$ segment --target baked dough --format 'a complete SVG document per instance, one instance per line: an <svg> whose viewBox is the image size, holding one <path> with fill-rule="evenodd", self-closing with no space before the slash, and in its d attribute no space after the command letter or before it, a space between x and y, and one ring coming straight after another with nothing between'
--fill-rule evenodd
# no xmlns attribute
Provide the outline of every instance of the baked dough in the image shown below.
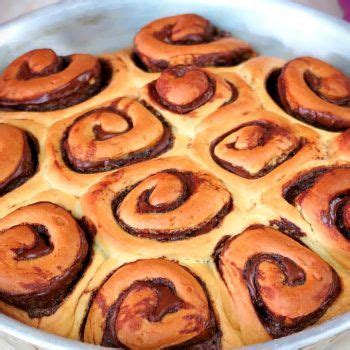
<svg viewBox="0 0 350 350"><path fill-rule="evenodd" d="M21 56L6 69L0 79L0 162L4 163L0 186L0 311L22 322L49 332L91 343L137 349L175 347L193 349L229 349L288 335L350 310L349 258L350 254L350 173L349 132L344 130L348 125L350 79L335 68L314 58L296 58L288 63L278 58L255 55L250 45L223 32L198 15L179 15L151 22L136 35L133 48L96 57L86 54L61 56L48 49L35 50Z"/></svg>

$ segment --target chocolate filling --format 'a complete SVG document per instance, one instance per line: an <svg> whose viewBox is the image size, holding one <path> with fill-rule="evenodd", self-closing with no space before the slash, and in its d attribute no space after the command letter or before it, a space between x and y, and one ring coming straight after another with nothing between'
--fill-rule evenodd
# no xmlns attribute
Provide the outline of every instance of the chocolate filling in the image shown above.
<svg viewBox="0 0 350 350"><path fill-rule="evenodd" d="M207 233L219 225L223 219L233 208L233 202L231 197L229 202L225 203L215 216L195 227L188 228L184 228L180 230L158 230L154 229L150 230L146 229L137 229L132 227L127 224L119 217L118 213L120 205L128 194L141 183L141 181L117 194L115 198L112 202L112 209L116 222L127 232L138 237L153 239L163 242L181 240ZM137 208L139 213L147 213L151 212L160 213L165 213L174 210L182 205L196 190L198 183L196 175L190 172L180 172L174 169L169 169L161 172L177 176L182 184L183 192L173 203L164 203L157 206L151 205L148 200L151 194L154 189L150 189L143 192L138 199Z"/></svg>
<svg viewBox="0 0 350 350"><path fill-rule="evenodd" d="M348 96L342 99L332 99L325 96L321 93L320 88L322 84L322 79L318 77L313 73L311 71L307 70L304 74L304 79L310 89L319 97L325 101L336 105L346 107L350 107L350 96Z"/></svg>
<svg viewBox="0 0 350 350"><path fill-rule="evenodd" d="M245 127L252 126L259 126L264 129L264 135L259 142L257 147L266 145L270 139L273 135L278 134L284 135L288 138L288 131L278 126L278 125L263 121L253 121L241 125L225 133L211 142L210 147L210 153L213 160L221 167L230 172L242 177L249 179L256 179L262 177L266 175L272 171L284 162L296 155L299 150L303 147L306 142L305 140L300 140L298 147L288 153L284 154L272 164L266 164L260 171L253 175L242 167L236 166L230 162L220 158L215 154L215 149L218 144L223 141L226 137L235 132ZM235 144L231 144L226 146L229 148L235 148Z"/></svg>
<svg viewBox="0 0 350 350"><path fill-rule="evenodd" d="M143 316L151 322L160 322L168 313L174 313L183 308L186 308L186 303L176 295L176 290L174 285L170 280L163 278L151 279L135 281L132 285L121 293L115 303L109 308L106 322L101 345L108 347L115 347L125 349L128 348L120 342L117 336L115 326L120 307L127 296L130 292L136 289L150 288L154 290L158 297L158 303L155 305L147 305L147 310ZM178 350L184 349L189 350L217 350L221 348L221 332L218 326L206 287L202 281L189 270L186 268L197 280L202 287L207 297L210 310L210 319L205 326L205 330L200 334L184 343L167 347L165 349ZM193 318L194 328L198 322L199 327L204 322L200 318ZM190 330L194 332L196 328Z"/></svg>
<svg viewBox="0 0 350 350"><path fill-rule="evenodd" d="M73 157L70 153L70 148L68 142L68 135L73 125L83 118L84 118L102 109L92 110L77 118L70 127L68 127L63 136L61 143L61 149L62 157L66 165L72 170L78 173L94 173L110 171L124 166L129 165L148 159L153 158L169 150L173 145L174 138L169 125L159 113L142 101L141 103L156 117L160 120L163 126L163 136L156 144L141 150L126 155L116 159L105 159L97 162L89 161L84 161ZM98 141L106 140L127 132L133 128L133 124L131 118L126 114L124 112L113 107L108 107L104 109L117 114L125 119L128 124L128 128L122 132L116 133L107 132L99 126L95 126L94 130L95 138Z"/></svg>
<svg viewBox="0 0 350 350"><path fill-rule="evenodd" d="M127 296L131 291L136 290L148 289L149 288L155 291L158 299L156 305L151 304L148 299L144 299L143 304L145 306L144 317L151 322L160 322L164 316L170 313L174 313L181 309L186 307L185 303L177 296L175 288L171 281L162 278L156 279L135 281L132 285L121 293L115 303L110 307L107 318L103 337L101 345L103 346L116 347L121 346L125 347L118 339L115 328L116 322L120 307Z"/></svg>
<svg viewBox="0 0 350 350"><path fill-rule="evenodd" d="M0 100L0 110L31 111L51 111L66 108L82 102L97 94L105 88L110 82L112 75L112 69L108 61L103 59L99 59L99 63L94 71L88 71L81 74L64 87L60 87L51 93L41 94L39 97L32 100ZM22 80L34 79L38 77L44 77L64 70L70 63L70 56L60 56L57 64L48 67L42 72L34 74L29 70L28 65L24 64L21 68L19 75ZM88 83L91 79L95 80L93 84Z"/></svg>
<svg viewBox="0 0 350 350"><path fill-rule="evenodd" d="M45 316L49 316L56 312L60 305L72 290L77 282L81 277L90 261L91 251L91 247L85 237L85 233L80 227L78 223L76 223L81 234L81 246L78 254L73 264L63 271L61 275L53 278L45 285L34 285L38 290L27 294L14 294L10 292L0 291L0 299L7 303L26 311L31 318L36 318ZM50 234L46 227L42 225L33 223L23 223L23 225L28 225L36 235L36 241L31 247L27 246L14 250L15 255L14 260L30 260L38 258L51 253L54 249L54 247L50 240ZM34 286L30 285L31 289ZM43 273L39 271L36 273Z"/></svg>
<svg viewBox="0 0 350 350"><path fill-rule="evenodd" d="M239 235L231 237L230 235L225 235L219 240L215 247L213 252L211 256L213 259L217 269L221 275L220 262L220 257L228 242L233 240L234 239L239 236Z"/></svg>
<svg viewBox="0 0 350 350"><path fill-rule="evenodd" d="M12 250L15 254L15 260L29 260L38 258L46 255L51 253L54 247L50 240L50 236L46 227L42 225L33 225L21 224L29 227L29 229L33 232L35 239L34 243L29 246L24 246L20 248Z"/></svg>
<svg viewBox="0 0 350 350"><path fill-rule="evenodd" d="M280 220L272 220L269 222L272 227L276 228L281 232L285 234L302 244L301 238L306 237L306 234L297 226L285 218L281 217Z"/></svg>
<svg viewBox="0 0 350 350"><path fill-rule="evenodd" d="M340 233L348 240L350 240L350 223L348 217L350 212L349 207L350 192L346 192L338 195L330 201L329 206L329 213L322 213L322 221L328 225L335 225Z"/></svg>
<svg viewBox="0 0 350 350"><path fill-rule="evenodd" d="M199 55L195 55L190 63L198 67L206 67L210 66L217 67L222 67L235 66L249 59L254 56L254 51L251 49L236 49L231 51L219 53L211 53ZM166 69L171 65L165 60L157 60L150 57L140 52L135 47L134 52L137 57L138 57L138 61L134 59L135 64L141 69L145 70L144 67L148 67L146 70L148 72L160 72ZM141 60L142 64L139 63Z"/></svg>
<svg viewBox="0 0 350 350"><path fill-rule="evenodd" d="M266 81L266 90L275 103L288 114L300 120L318 128L330 131L340 131L348 128L347 122L335 121L333 116L331 114L320 111L314 111L301 107L297 107L293 111L285 97L286 85L283 79L283 68L271 72ZM312 91L319 97L327 102L341 106L350 107L350 102L349 98L345 98L342 100L332 100L322 95L319 90L320 80L318 77L309 71L306 71L304 75L305 82Z"/></svg>
<svg viewBox="0 0 350 350"><path fill-rule="evenodd" d="M23 184L31 178L35 173L38 167L38 155L39 149L37 141L34 137L27 132L24 132L25 142L23 152L22 159L18 167L14 173L6 179L0 183L0 197L10 192Z"/></svg>
<svg viewBox="0 0 350 350"><path fill-rule="evenodd" d="M49 75L57 73L65 69L69 64L69 58L67 57L62 57L56 56L56 59L48 66L44 69L39 72L36 72L32 70L31 69L28 63L29 62L23 62L23 63L19 69L18 73L16 77L19 80L28 80L43 77L49 76Z"/></svg>
<svg viewBox="0 0 350 350"><path fill-rule="evenodd" d="M214 52L206 54L193 54L192 61L191 63L198 67L213 66L234 66L254 56L254 51L250 48L242 48L221 52ZM166 25L161 31L154 33L154 37L161 41L171 45L190 45L194 46L198 44L208 43L216 41L225 37L229 37L232 35L228 32L219 30L209 24L201 34L189 34L178 40L174 41L171 40L173 25ZM136 46L134 49L134 61L137 66L143 70L154 72L160 72L169 67L169 63L165 60L156 60L139 51Z"/></svg>
<svg viewBox="0 0 350 350"><path fill-rule="evenodd" d="M284 279L283 284L292 287L302 285L306 282L306 273L292 260L279 254L269 253L259 253L250 257L246 262L242 273L257 315L271 337L278 338L300 331L318 321L340 294L341 290L341 282L336 272L332 268L332 273L333 281L329 289L328 294L324 301L320 304L319 308L307 315L297 317L293 319L278 315L269 310L262 297L259 282L261 275L259 269L259 265L264 262L268 262L276 265L284 275ZM220 258L231 242L241 235L237 235L232 237L226 236L220 241L212 255L217 268L223 279L223 274L222 263ZM262 225L253 225L248 228L262 227Z"/></svg>
<svg viewBox="0 0 350 350"><path fill-rule="evenodd" d="M321 211L321 218L323 223L328 226L336 226L337 230L347 239L350 240L350 216L349 203L350 192L346 192L337 194L329 201L329 210L325 212ZM314 185L322 175L332 170L332 167L320 167L299 176L295 179L289 182L283 189L283 197L289 204L295 205L297 201L301 201L304 195L308 189L314 186Z"/></svg>
<svg viewBox="0 0 350 350"><path fill-rule="evenodd" d="M309 124L318 128L330 131L341 131L347 129L349 126L347 121L336 118L330 113L325 112L316 110L311 110L305 107L301 106L294 107L292 108L286 98L286 82L284 79L283 70L282 68L282 72L278 78L278 88L279 98L285 112L298 119ZM328 102L333 103L333 102L321 95L317 88L318 83L317 82L318 78L310 72L306 71L304 77L306 83L313 93L314 93L319 97ZM343 101L338 101L337 105L348 106L348 101L347 99Z"/></svg>
<svg viewBox="0 0 350 350"><path fill-rule="evenodd" d="M136 50L135 50L130 54L130 58L133 62L137 68L145 72L149 72L149 70L147 66L145 64L140 58L138 54L137 55ZM167 68L167 63L166 66L165 68Z"/></svg>
<svg viewBox="0 0 350 350"><path fill-rule="evenodd" d="M161 31L153 33L155 38L168 44L177 45L194 45L213 42L218 40L224 37L229 37L231 33L219 30L217 27L214 27L208 22L206 26L203 29L202 33L194 33L188 34L179 39L175 41L171 39L175 25L166 25Z"/></svg>
<svg viewBox="0 0 350 350"><path fill-rule="evenodd" d="M325 313L329 306L333 303L340 293L341 287L339 277L332 268L333 282L329 289L327 297L321 304L319 308L309 314L291 319L284 316L277 315L268 309L261 295L261 291L259 283L260 274L259 269L259 265L264 262L269 262L274 264L281 270L285 277L283 284L292 287L304 284L306 279L304 271L294 262L290 259L277 254L261 253L253 256L246 262L243 274L253 305L260 320L269 334L274 338L282 337L302 330L308 326L313 324Z"/></svg>
<svg viewBox="0 0 350 350"><path fill-rule="evenodd" d="M272 71L268 76L265 82L265 88L269 95L272 99L280 108L284 110L284 107L280 98L278 90L278 80L282 72L282 68L280 68Z"/></svg>
<svg viewBox="0 0 350 350"><path fill-rule="evenodd" d="M116 136L120 135L129 131L133 128L133 124L131 120L128 116L125 116L119 115L122 116L127 123L128 125L127 129L121 132L111 132L103 130L104 129L100 126L102 125L95 125L93 129L93 132L95 136L95 140L100 141L102 141L110 139ZM75 123L77 121L76 119Z"/></svg>
<svg viewBox="0 0 350 350"><path fill-rule="evenodd" d="M314 185L318 178L320 176L324 174L332 168L321 167L320 168L316 168L309 172L303 174L294 179L285 185L283 188L282 196L290 204L294 205L297 199L301 194Z"/></svg>
<svg viewBox="0 0 350 350"><path fill-rule="evenodd" d="M137 205L137 211L140 213L165 213L174 210L184 203L190 196L194 192L195 186L195 181L193 173L183 173L175 171L163 171L168 173L175 174L180 179L182 186L182 193L174 202L170 203L166 203L158 204L156 207L149 203L149 198L152 193L154 188L146 190L140 195ZM133 187L134 189L139 183Z"/></svg>
<svg viewBox="0 0 350 350"><path fill-rule="evenodd" d="M239 93L237 89L230 81L226 80L225 79L226 84L228 84L231 91L231 96L229 100L225 102L224 102L222 106L225 106L232 103L238 99Z"/></svg>
<svg viewBox="0 0 350 350"><path fill-rule="evenodd" d="M173 104L160 96L157 91L156 86L157 81L155 80L148 84L148 92L151 98L162 107L171 111L178 114L186 114L198 108L208 102L215 94L216 86L216 81L206 74L208 82L208 87L204 93L189 103L180 105ZM184 75L189 70L190 66L175 66L172 70L176 76L180 77Z"/></svg>

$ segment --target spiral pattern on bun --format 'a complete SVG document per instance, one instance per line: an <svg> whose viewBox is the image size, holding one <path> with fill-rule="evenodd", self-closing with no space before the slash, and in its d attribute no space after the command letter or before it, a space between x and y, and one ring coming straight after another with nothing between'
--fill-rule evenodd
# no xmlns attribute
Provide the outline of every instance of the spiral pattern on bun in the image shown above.
<svg viewBox="0 0 350 350"><path fill-rule="evenodd" d="M6 124L0 124L0 166L1 170L0 181L0 194L1 196L9 192L18 187L28 180L35 173L37 164L37 158L34 141L26 132L14 126Z"/></svg>
<svg viewBox="0 0 350 350"><path fill-rule="evenodd" d="M37 49L26 53L14 60L4 71L0 79L0 108L19 110L37 111L54 110L65 108L81 102L85 100L99 92L103 86L105 75L103 65L99 59L89 54L73 54L69 56L57 56L53 50L49 49Z"/></svg>
<svg viewBox="0 0 350 350"><path fill-rule="evenodd" d="M314 232L317 232L317 239L318 243L325 247L339 263L348 267L350 266L349 260L350 250L350 168L346 167L320 167L298 176L284 186L284 198L290 203L298 207L304 217L310 224Z"/></svg>
<svg viewBox="0 0 350 350"><path fill-rule="evenodd" d="M271 228L260 226L255 226L248 229L241 234L228 240L218 252L217 263L223 278L237 308L237 312L240 316L241 330L246 341L253 342L265 340L269 335L274 338L285 336L301 330L317 321L327 310L337 297L340 291L340 281L334 270L324 261L314 253L289 237Z"/></svg>
<svg viewBox="0 0 350 350"><path fill-rule="evenodd" d="M221 182L213 176L204 172L188 159L179 157L159 159L125 168L106 177L99 183L92 187L82 200L83 209L86 216L98 230L97 238L103 240L108 246L113 245L115 249L121 249L132 252L132 248L142 243L144 250L160 247L164 241L174 241L183 240L210 232L219 225L232 208L232 199L230 194ZM171 249L171 245L163 247Z"/></svg>
<svg viewBox="0 0 350 350"><path fill-rule="evenodd" d="M204 123L202 132L197 135L194 145L195 150L204 158L210 157L216 164L227 171L247 179L255 179L260 178L268 174L278 167L289 161L296 163L308 157L316 156L317 135L310 129L299 124L292 125L274 113L261 110L245 113L235 113L233 108L232 112L211 119Z"/></svg>
<svg viewBox="0 0 350 350"><path fill-rule="evenodd" d="M253 56L254 52L249 44L233 37L227 33L219 30L213 26L209 21L202 17L194 14L184 14L155 20L141 29L135 37L134 42L135 51L138 56L146 67L151 71L161 71L166 68L180 64L193 64L200 67L207 66L228 66L237 64Z"/></svg>
<svg viewBox="0 0 350 350"><path fill-rule="evenodd" d="M139 237L145 237L160 240L175 240L206 233L218 224L231 208L230 194L223 188L210 176L206 174L197 174L189 172L180 172L169 169L150 176L130 189L118 194L113 203L115 217L120 226L126 231ZM205 208L193 216L193 209L201 206ZM210 202L204 205L203 198L211 198Z"/></svg>
<svg viewBox="0 0 350 350"><path fill-rule="evenodd" d="M70 291L72 287L79 277L85 265L89 247L84 233L72 215L60 206L47 202L38 202L18 209L0 220L0 299L5 302L24 310L32 317L37 317L51 315Z"/></svg>
<svg viewBox="0 0 350 350"><path fill-rule="evenodd" d="M157 349L170 347L179 347L189 349L219 349L220 336L205 288L201 283L189 270L174 262L163 259L147 259L125 264L114 272L101 287L94 297L88 314L84 332L84 341L105 346L133 349Z"/></svg>
<svg viewBox="0 0 350 350"><path fill-rule="evenodd" d="M82 173L93 173L111 170L140 161L154 157L164 152L172 146L172 135L168 124L159 116L155 114L135 99L125 97L113 101L106 106L90 111L75 119L66 131L62 141L62 150L64 159L72 170Z"/></svg>
<svg viewBox="0 0 350 350"><path fill-rule="evenodd" d="M282 104L288 113L310 124L333 131L342 130L350 127L350 78L332 66L325 62L311 57L302 57L289 61L283 68L281 74L278 79L278 90L280 99Z"/></svg>

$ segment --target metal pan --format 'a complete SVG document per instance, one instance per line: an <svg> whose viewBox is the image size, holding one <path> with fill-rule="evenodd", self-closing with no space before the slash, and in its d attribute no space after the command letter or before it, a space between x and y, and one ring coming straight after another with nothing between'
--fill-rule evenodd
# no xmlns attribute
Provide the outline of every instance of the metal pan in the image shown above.
<svg viewBox="0 0 350 350"><path fill-rule="evenodd" d="M259 0L218 0L214 1L198 0L170 0L164 1L144 0L140 2L136 0L106 0L97 2L93 0L73 0L46 7L0 26L0 70L19 54L34 48L51 47L61 54L68 54L72 52L85 52L98 53L114 51L131 45L133 37L138 29L153 19L169 15L193 12L204 16L243 39L248 40L261 54L274 55L287 59L301 55L312 55L328 61L342 69L346 73L350 74L350 25L344 22L312 9L285 1ZM350 312L317 326L290 336L245 348L250 350L275 349L292 349L303 348L334 349L337 344L345 349L350 342ZM97 349L98 347L52 335L27 326L0 314L0 348L6 348L7 345L25 350L41 348L60 349Z"/></svg>

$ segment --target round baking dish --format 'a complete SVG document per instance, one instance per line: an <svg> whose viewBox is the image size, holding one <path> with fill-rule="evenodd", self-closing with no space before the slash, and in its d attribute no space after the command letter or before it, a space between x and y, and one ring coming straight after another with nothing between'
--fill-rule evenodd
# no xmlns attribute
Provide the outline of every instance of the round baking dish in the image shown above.
<svg viewBox="0 0 350 350"><path fill-rule="evenodd" d="M252 44L257 51L266 55L274 55L287 59L302 55L312 55L330 62L350 74L350 26L346 23L311 9L285 1L259 0L218 0L214 2L203 0L172 0L162 1L142 0L142 8L137 0L106 0L98 2L91 0L74 0L61 3L44 8L0 26L0 70L4 67L21 52L40 47L51 47L62 54L81 51L94 53L111 52L131 45L134 33L141 27L153 19L175 14L194 12L204 16ZM350 315L349 313L290 336L257 345L246 347L246 349L283 349L312 348L333 349L336 343L350 341ZM46 348L55 349L97 349L98 347L70 340L29 327L0 314L0 347L3 342L22 349Z"/></svg>

